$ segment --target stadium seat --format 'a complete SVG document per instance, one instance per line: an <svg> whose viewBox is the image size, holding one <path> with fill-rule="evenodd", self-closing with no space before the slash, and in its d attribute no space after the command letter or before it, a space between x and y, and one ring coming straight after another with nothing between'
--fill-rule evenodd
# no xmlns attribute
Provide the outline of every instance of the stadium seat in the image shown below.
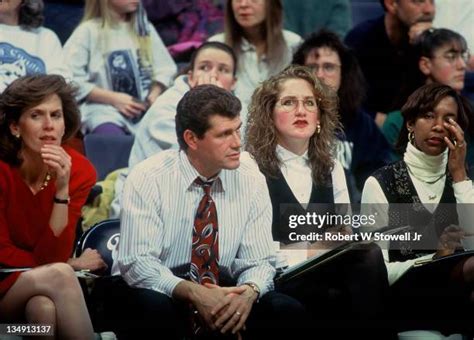
<svg viewBox="0 0 474 340"><path fill-rule="evenodd" d="M77 0L73 1L61 1L45 0L44 17L45 17L44 26L54 31L58 36L63 46L80 21L83 15L83 8L84 6L82 2Z"/></svg>
<svg viewBox="0 0 474 340"><path fill-rule="evenodd" d="M97 172L98 181L102 180L111 172L118 169L127 167L131 149L133 145L134 137L129 135L111 135L89 134L84 137L84 148L86 157L92 162Z"/></svg>
<svg viewBox="0 0 474 340"><path fill-rule="evenodd" d="M106 271L102 274L106 276L111 274L114 257L116 256L118 249L118 245L120 237L120 220L116 219L110 219L99 222L86 231L81 237L76 247L75 253L76 257L79 257L85 249L89 248L97 250L108 267Z"/></svg>

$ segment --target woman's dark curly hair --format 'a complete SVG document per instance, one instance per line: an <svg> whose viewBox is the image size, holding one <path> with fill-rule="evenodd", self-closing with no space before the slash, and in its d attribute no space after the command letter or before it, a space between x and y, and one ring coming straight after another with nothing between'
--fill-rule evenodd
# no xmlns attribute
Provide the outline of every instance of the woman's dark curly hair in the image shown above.
<svg viewBox="0 0 474 340"><path fill-rule="evenodd" d="M339 104L339 111L344 124L356 118L359 113L360 108L366 96L366 82L358 62L354 54L340 39L336 34L327 30L323 29L311 34L299 47L293 56L293 64L300 65L305 65L306 58L317 49L322 48L328 48L338 54L341 62L341 77L340 86L338 90Z"/></svg>
<svg viewBox="0 0 474 340"><path fill-rule="evenodd" d="M34 29L42 26L44 19L43 13L44 5L43 0L23 0L20 6L19 15L19 24L22 28L27 29Z"/></svg>
<svg viewBox="0 0 474 340"><path fill-rule="evenodd" d="M0 96L0 160L12 165L17 166L21 164L20 152L22 144L21 138L17 138L12 135L10 128L11 124L18 124L21 116L25 111L39 104L51 95L56 94L60 99L62 104L65 127L65 132L62 140L63 142L75 135L80 126L80 112L77 103L75 99L76 89L66 82L62 76L58 75L33 75L19 78L11 83Z"/></svg>
<svg viewBox="0 0 474 340"><path fill-rule="evenodd" d="M321 130L319 134L315 133L310 137L308 151L309 162L312 170L313 182L320 185L328 185L331 173L334 166L333 152L336 131L341 129L338 112L337 94L313 75L308 67L292 65L262 83L254 92L249 107L248 125L246 131L246 149L255 159L264 175L272 177L276 177L281 166L281 163L276 154L277 138L277 133L274 122L274 109L281 91L281 85L288 79L301 79L307 81L312 88L318 105Z"/></svg>

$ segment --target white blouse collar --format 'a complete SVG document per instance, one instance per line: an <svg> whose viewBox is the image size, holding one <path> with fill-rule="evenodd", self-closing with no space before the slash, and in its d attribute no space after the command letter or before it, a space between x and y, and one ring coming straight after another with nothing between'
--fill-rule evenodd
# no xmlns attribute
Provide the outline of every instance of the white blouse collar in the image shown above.
<svg viewBox="0 0 474 340"><path fill-rule="evenodd" d="M276 151L278 157L283 163L294 160L298 160L299 159L305 161L303 162L308 162L309 158L307 149L304 154L300 156L288 150L281 146L281 145L277 144Z"/></svg>

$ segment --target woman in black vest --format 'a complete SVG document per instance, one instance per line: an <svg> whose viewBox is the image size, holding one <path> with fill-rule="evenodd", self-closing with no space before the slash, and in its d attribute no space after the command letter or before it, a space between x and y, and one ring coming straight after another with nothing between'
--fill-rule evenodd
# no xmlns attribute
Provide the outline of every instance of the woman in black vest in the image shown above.
<svg viewBox="0 0 474 340"><path fill-rule="evenodd" d="M468 204L474 203L474 192L471 181L467 176L465 163L466 145L463 131L468 124L464 105L457 92L449 86L430 83L419 88L410 96L402 109L404 123L397 146L406 150L402 160L378 170L366 181L362 196L362 203L372 203L363 207L364 213L375 213L379 216L378 225L391 227L410 226L410 239L389 242L385 254L388 272L394 299L394 318L406 320L400 323L400 327L437 329L444 332L472 331L473 310L470 302L474 280L474 258L467 255L450 256L439 261L431 261L453 253L462 248L461 241L466 232L470 232L474 216ZM441 309L449 312L440 314ZM423 266L427 262L433 262Z"/></svg>
<svg viewBox="0 0 474 340"><path fill-rule="evenodd" d="M324 242L297 242L293 235L308 235L312 232L317 233L322 229L309 222L295 227L291 216L304 216L309 212L305 205L309 203L320 203L314 210L321 214L339 212L337 203L350 203L343 168L333 157L336 130L340 127L336 93L314 76L309 68L298 66L292 66L263 82L255 91L250 105L246 147L266 177L273 208L273 239L282 245L280 263L288 260L290 265L296 264L314 253L313 248L327 248ZM380 248L372 244L352 252L350 256L338 258L315 271L302 289L298 291L287 292L302 301L311 313L314 320L325 320L311 323L316 328L330 327L333 333L359 330L373 326L373 321L382 315L382 306L388 287L387 276ZM351 234L350 228L332 226L333 234ZM376 331L370 331L374 337L388 339L385 333L383 337ZM364 330L364 340L369 335Z"/></svg>

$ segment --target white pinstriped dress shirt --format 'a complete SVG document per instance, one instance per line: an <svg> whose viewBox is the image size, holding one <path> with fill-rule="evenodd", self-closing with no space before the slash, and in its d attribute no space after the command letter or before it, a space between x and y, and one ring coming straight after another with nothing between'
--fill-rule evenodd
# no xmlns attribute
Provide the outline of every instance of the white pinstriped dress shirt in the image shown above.
<svg viewBox="0 0 474 340"><path fill-rule="evenodd" d="M165 294L171 297L175 287L188 272L191 259L192 239L192 231L196 210L204 192L194 181L199 175L183 151L167 150L153 156L135 166L128 177L124 188L121 221L121 236L118 257L118 262L121 274L127 283L132 286L151 289ZM243 157L240 167L235 170L222 170L211 189L211 195L216 205L219 228L219 269L220 277L228 277L239 285L248 282L254 282L261 290L261 295L273 289L274 265L275 260L271 230L272 214L271 202L264 176L259 172L255 162L248 157Z"/></svg>

